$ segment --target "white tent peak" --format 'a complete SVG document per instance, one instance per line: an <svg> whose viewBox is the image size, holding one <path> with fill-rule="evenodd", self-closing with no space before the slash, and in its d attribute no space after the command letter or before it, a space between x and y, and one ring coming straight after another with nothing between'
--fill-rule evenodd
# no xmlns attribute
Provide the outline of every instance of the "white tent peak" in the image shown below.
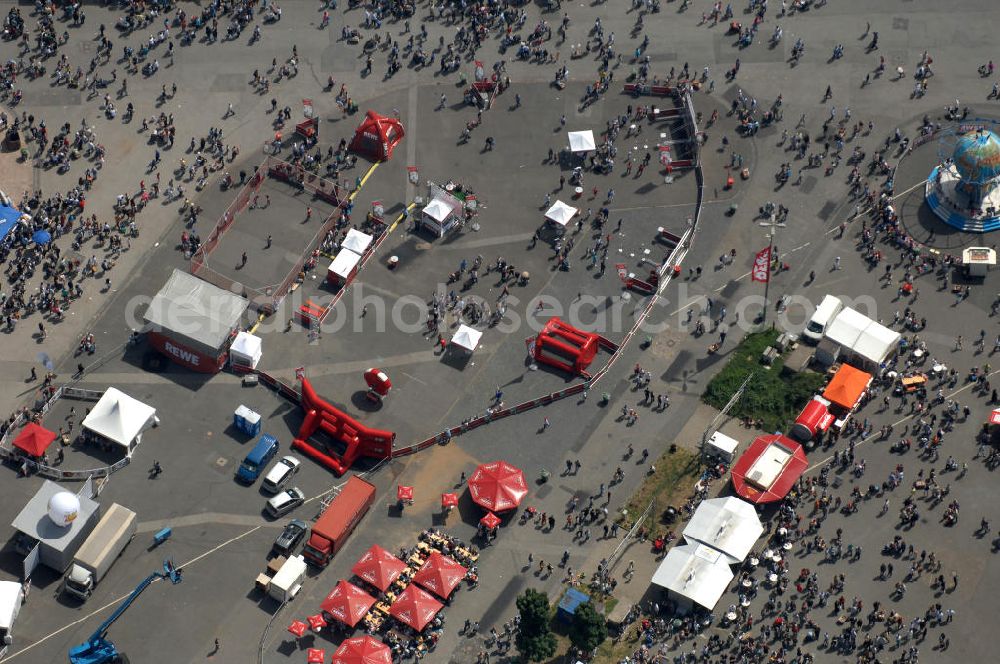
<svg viewBox="0 0 1000 664"><path fill-rule="evenodd" d="M596 149L596 144L594 134L592 130L584 130L582 131L572 131L568 132L568 139L571 152L575 153L592 151Z"/></svg>
<svg viewBox="0 0 1000 664"><path fill-rule="evenodd" d="M562 226L566 226L578 212L578 208L572 207L558 199L548 210L545 214L545 218L554 222Z"/></svg>

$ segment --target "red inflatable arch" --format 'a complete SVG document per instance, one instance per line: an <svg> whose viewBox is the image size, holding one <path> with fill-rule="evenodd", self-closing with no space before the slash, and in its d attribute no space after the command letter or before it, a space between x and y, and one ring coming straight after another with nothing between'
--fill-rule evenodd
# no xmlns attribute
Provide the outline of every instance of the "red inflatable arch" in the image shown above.
<svg viewBox="0 0 1000 664"><path fill-rule="evenodd" d="M557 318L552 318L546 324L535 340L533 357L537 361L586 378L590 377L586 370L594 359L600 346L606 346L613 350L615 346L597 334L580 331Z"/></svg>
<svg viewBox="0 0 1000 664"><path fill-rule="evenodd" d="M301 382L301 403L306 415L292 446L333 471L339 476L345 473L360 456L382 460L391 457L396 433L369 428L333 406L318 396L307 379L303 378ZM326 434L346 446L342 456L329 449L320 449L308 439L318 431Z"/></svg>

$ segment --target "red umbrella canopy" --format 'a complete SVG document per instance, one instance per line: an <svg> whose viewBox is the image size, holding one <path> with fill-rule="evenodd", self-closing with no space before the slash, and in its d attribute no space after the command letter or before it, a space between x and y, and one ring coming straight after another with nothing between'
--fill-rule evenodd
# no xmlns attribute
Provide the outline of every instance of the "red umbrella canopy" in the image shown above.
<svg viewBox="0 0 1000 664"><path fill-rule="evenodd" d="M392 664L392 654L390 648L383 643L367 635L349 639L342 642L333 655L331 664Z"/></svg>
<svg viewBox="0 0 1000 664"><path fill-rule="evenodd" d="M354 585L344 580L340 580L323 601L321 605L321 609L346 625L353 627L365 616L376 600L366 592Z"/></svg>
<svg viewBox="0 0 1000 664"><path fill-rule="evenodd" d="M397 485L397 500L406 500L410 501L413 500L413 487L411 486Z"/></svg>
<svg viewBox="0 0 1000 664"><path fill-rule="evenodd" d="M326 621L321 614L315 614L317 615L308 616L307 620L311 629L314 631L318 631L327 625Z"/></svg>
<svg viewBox="0 0 1000 664"><path fill-rule="evenodd" d="M480 524L491 530L496 528L501 524L501 519L497 515L492 512L487 512L480 520Z"/></svg>
<svg viewBox="0 0 1000 664"><path fill-rule="evenodd" d="M467 571L465 567L453 559L434 550L422 567L414 574L413 581L432 592L443 599L447 599L451 593L461 582L465 578Z"/></svg>
<svg viewBox="0 0 1000 664"><path fill-rule="evenodd" d="M43 455L48 447L56 438L57 434L33 422L26 425L14 440L13 445L23 451L30 456L39 456Z"/></svg>
<svg viewBox="0 0 1000 664"><path fill-rule="evenodd" d="M444 606L426 592L412 584L407 587L390 607L390 614L398 620L419 632L423 630L427 625Z"/></svg>
<svg viewBox="0 0 1000 664"><path fill-rule="evenodd" d="M307 651L307 664L323 664L325 659L325 649L309 648Z"/></svg>
<svg viewBox="0 0 1000 664"><path fill-rule="evenodd" d="M453 493L442 493L441 497L442 507L446 508L449 507L454 507L458 505L458 498L457 494Z"/></svg>
<svg viewBox="0 0 1000 664"><path fill-rule="evenodd" d="M505 461L496 461L480 465L468 480L468 484L471 496L475 503L489 510L496 512L502 512L516 508L529 491L522 471Z"/></svg>
<svg viewBox="0 0 1000 664"><path fill-rule="evenodd" d="M383 548L374 544L358 561L352 568L352 573L379 589L384 591L391 586L406 568L405 563Z"/></svg>
<svg viewBox="0 0 1000 664"><path fill-rule="evenodd" d="M308 628L307 624L300 620L294 620L288 628L288 631L297 637L302 637L305 633Z"/></svg>

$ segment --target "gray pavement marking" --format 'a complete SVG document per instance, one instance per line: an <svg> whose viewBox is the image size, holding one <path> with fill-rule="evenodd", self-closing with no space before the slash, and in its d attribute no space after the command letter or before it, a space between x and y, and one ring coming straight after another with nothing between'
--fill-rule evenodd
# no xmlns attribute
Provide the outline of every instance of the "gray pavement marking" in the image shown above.
<svg viewBox="0 0 1000 664"><path fill-rule="evenodd" d="M211 523L262 528L267 527L283 527L283 522L279 520L273 522L265 520L262 516L208 512L141 522L137 525L137 532L142 533L156 532L165 527L179 528L206 524Z"/></svg>
<svg viewBox="0 0 1000 664"><path fill-rule="evenodd" d="M946 395L946 399L950 399L974 386L978 383L968 381L965 385ZM808 467L805 472L807 473L828 463L834 457L831 455L824 459ZM855 448L859 447L865 443L879 438L880 434L873 433L856 443ZM918 413L912 413L891 424L894 429L901 424L914 418ZM1000 368L988 374L988 378L1000 373Z"/></svg>
<svg viewBox="0 0 1000 664"><path fill-rule="evenodd" d="M512 243L529 241L533 237L533 233L522 233L496 237L478 239L460 243L456 242L448 246L448 250L458 250L475 249Z"/></svg>
<svg viewBox="0 0 1000 664"><path fill-rule="evenodd" d="M416 166L416 160L418 112L418 96L419 88L416 84L410 87L408 94L408 107L406 131L409 137L406 147L407 166ZM406 200L410 201L414 199L416 189L416 185L409 180L409 172L403 172L406 179Z"/></svg>
<svg viewBox="0 0 1000 664"><path fill-rule="evenodd" d="M129 597L131 592L121 596L94 610L81 618L69 623L8 656L0 661L7 662L26 653L63 632L80 624L104 612L110 608L119 604ZM187 568L230 544L250 535L259 530L259 525L248 530L243 533L223 542L202 554L184 563L174 566L178 569ZM155 579L155 584L163 579Z"/></svg>

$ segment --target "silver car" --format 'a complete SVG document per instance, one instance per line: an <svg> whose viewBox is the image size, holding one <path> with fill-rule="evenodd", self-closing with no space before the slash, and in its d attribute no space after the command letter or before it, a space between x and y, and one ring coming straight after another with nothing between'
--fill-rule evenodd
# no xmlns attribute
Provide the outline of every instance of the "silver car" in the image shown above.
<svg viewBox="0 0 1000 664"><path fill-rule="evenodd" d="M301 464L300 460L293 456L284 456L276 462L267 473L262 482L262 487L265 492L273 494L278 492L299 470Z"/></svg>

